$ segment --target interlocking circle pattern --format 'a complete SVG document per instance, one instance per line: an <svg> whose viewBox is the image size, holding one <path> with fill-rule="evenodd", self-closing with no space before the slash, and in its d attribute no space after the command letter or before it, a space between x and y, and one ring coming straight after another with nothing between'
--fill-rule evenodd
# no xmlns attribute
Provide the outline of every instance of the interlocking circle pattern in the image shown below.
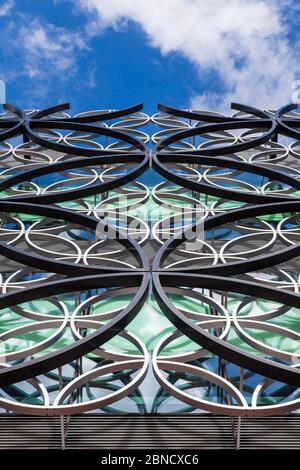
<svg viewBox="0 0 300 470"><path fill-rule="evenodd" d="M180 110L159 104L159 112L151 117L143 113L141 104L124 109L87 111L73 116L68 113L69 105L63 104L42 110L25 110L6 104L0 118L0 251L1 263L0 330L0 410L36 415L68 415L94 411L110 413L174 413L202 411L233 416L265 416L294 411L300 407L300 172L299 168L300 116L292 104L277 110L262 110L234 103L232 116L204 110Z"/></svg>

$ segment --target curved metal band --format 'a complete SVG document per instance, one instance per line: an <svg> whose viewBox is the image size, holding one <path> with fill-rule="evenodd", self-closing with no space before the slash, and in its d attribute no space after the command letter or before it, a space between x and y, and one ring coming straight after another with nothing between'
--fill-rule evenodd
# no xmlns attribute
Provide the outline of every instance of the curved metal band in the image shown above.
<svg viewBox="0 0 300 470"><path fill-rule="evenodd" d="M294 110L295 109L297 109L297 104L291 104L281 107L276 113L276 121L277 121L280 132L288 136L298 140L300 139L300 131L298 130L293 129L294 127L299 128L299 119L288 118L284 119L282 117L284 114Z"/></svg>
<svg viewBox="0 0 300 470"><path fill-rule="evenodd" d="M20 263L50 272L60 273L73 276L76 275L85 275L116 272L127 272L129 269L121 268L101 267L82 265L61 261L51 259L31 253L29 254L23 250L8 245L0 241L0 254ZM15 202L0 202L0 212L18 212L43 216L61 219L95 230L99 225L105 225L102 221L93 217L81 214L65 209L43 205ZM117 240L127 249L128 249L137 260L143 270L149 270L149 263L143 251L136 241L129 237L119 229L116 229Z"/></svg>
<svg viewBox="0 0 300 470"><path fill-rule="evenodd" d="M289 185L300 190L300 181L290 176L275 170L263 167L256 164L238 161L232 159L226 158L199 156L198 157L193 154L176 154L161 154L153 155L152 159L154 168L163 176L179 185L198 192L202 192L225 199L229 199L256 204L270 202L290 201L293 198L284 196L273 196L239 192L239 191L216 187L205 183L192 181L171 171L161 162L174 163L193 163L226 168L230 168L264 176Z"/></svg>
<svg viewBox="0 0 300 470"><path fill-rule="evenodd" d="M65 121L72 120L72 122L83 123L95 122L115 119L133 114L143 109L143 103L138 104L130 107L104 113L96 113L92 115L86 116L80 116L62 119L59 119ZM69 103L66 103L45 109L38 112L34 115L34 119L39 119L53 113L54 113L71 108Z"/></svg>
<svg viewBox="0 0 300 470"><path fill-rule="evenodd" d="M237 121L244 121L246 118L241 118L222 116L216 114L194 111L188 111L175 108L162 104L158 103L157 107L161 111L166 113L172 115L185 118L191 120L216 123L223 123ZM270 121L270 117L267 113L256 108L237 103L231 103L231 109L242 111L242 112L252 114L257 117L261 118L266 121L260 121L265 125L267 121ZM253 118L249 118L250 124L253 120Z"/></svg>
<svg viewBox="0 0 300 470"><path fill-rule="evenodd" d="M73 122L49 120L43 120L37 121L31 120L24 123L26 133L31 139L35 143L55 151L80 156L96 156L123 152L125 151L107 150L99 149L99 150L90 148L73 146L49 141L39 136L33 129L68 129L81 132L85 132L91 134L95 134L101 136L106 136L121 140L135 147L141 151L145 151L145 145L140 141L123 132L108 128Z"/></svg>
<svg viewBox="0 0 300 470"><path fill-rule="evenodd" d="M140 310L147 296L149 280L149 273L136 273L117 274L80 277L51 282L32 288L28 288L21 291L6 294L0 297L0 309L6 308L10 306L40 298L41 294L45 298L52 295L89 289L93 289L105 287L126 286L138 286L139 288L129 306L124 309L111 320L95 332L84 338L72 344L57 351L27 362L4 369L0 369L0 386L5 386L31 378L44 373L68 363L75 359L88 353L107 342L121 331L130 323Z"/></svg>
<svg viewBox="0 0 300 470"><path fill-rule="evenodd" d="M85 147L79 147L53 142L44 138L39 136L34 129L69 129L80 132L85 132L102 136L108 136L126 142L141 151L145 151L145 147L142 142L123 132L113 129L86 124L86 122L95 122L125 116L138 111L143 108L141 104L121 110L92 116L86 116L62 119L39 119L52 113L58 112L68 108L69 104L63 104L43 110L37 113L31 118L27 118L23 110L8 103L3 107L18 116L20 120L17 122L11 119L1 122L0 120L0 126L10 128L0 134L1 141L2 140L21 134L26 134L35 143L53 150L64 153L81 156L96 156L117 153L121 152L116 150L89 149Z"/></svg>
<svg viewBox="0 0 300 470"><path fill-rule="evenodd" d="M239 152L244 151L263 144L272 139L276 133L276 123L275 119L270 119L264 123L260 120L252 120L250 123L249 120L233 121L224 123L210 124L206 124L190 129L177 132L162 140L156 145L155 149L156 153L161 151L168 146L183 139L194 136L198 136L209 133L233 129L242 129L246 128L257 129L265 128L268 129L263 136L255 138L249 141L237 143L230 145L189 151L192 155L215 156L226 155ZM175 153L186 153L186 150L180 151L180 150Z"/></svg>
<svg viewBox="0 0 300 470"><path fill-rule="evenodd" d="M300 309L300 295L282 291L256 283L249 282L217 276L199 275L192 274L160 273L153 273L154 291L156 299L160 307L167 317L173 324L177 328L185 335L193 341L209 351L244 368L275 380L300 387L300 370L260 357L229 344L197 326L175 307L169 299L164 291L163 286L179 287L193 287L211 289L217 289L221 291L230 291L267 299L295 307Z"/></svg>
<svg viewBox="0 0 300 470"><path fill-rule="evenodd" d="M69 160L45 166L44 164L38 168L26 171L14 176L8 178L0 182L0 191L10 188L14 185L35 178L71 169L86 167L94 165L102 165L120 163L124 164L129 163L137 163L136 167L125 175L117 178L111 181L97 183L81 189L75 189L48 194L36 195L24 195L9 197L9 201L17 200L32 203L47 203L49 204L81 198L100 193L113 189L134 180L144 172L149 167L149 155L141 154L129 154L121 155L117 154L112 156L108 155L73 160Z"/></svg>
<svg viewBox="0 0 300 470"><path fill-rule="evenodd" d="M173 268L172 271L189 272L194 272L200 274L206 273L211 275L216 274L222 276L244 273L266 268L289 260L300 255L300 242L290 247L285 248L281 250L277 250L273 253L256 256L249 260L244 260L223 264L198 268ZM227 223L258 216L283 212L300 211L300 201L260 205L249 207L244 207L211 217L204 221L204 230L210 230ZM184 233L180 232L176 236L171 238L161 247L157 253L153 263L153 270L157 271L162 269L162 263L173 250L186 240ZM202 221L192 226L195 227Z"/></svg>

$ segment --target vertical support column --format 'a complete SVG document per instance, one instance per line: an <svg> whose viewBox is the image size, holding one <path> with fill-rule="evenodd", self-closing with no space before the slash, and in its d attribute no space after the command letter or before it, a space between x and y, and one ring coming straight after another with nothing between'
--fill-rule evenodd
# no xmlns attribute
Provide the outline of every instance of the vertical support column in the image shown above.
<svg viewBox="0 0 300 470"><path fill-rule="evenodd" d="M64 415L63 415L61 416L60 417L61 436L61 449L64 450L65 450L65 432L64 419ZM59 389L61 392L63 385L62 370L62 366L58 368L59 385Z"/></svg>
<svg viewBox="0 0 300 470"><path fill-rule="evenodd" d="M241 421L242 419L240 415L237 419L237 424L235 434L235 438L236 450L238 450L240 449L240 445L241 427Z"/></svg>
<svg viewBox="0 0 300 470"><path fill-rule="evenodd" d="M235 434L236 450L239 450L240 446L241 428L241 422L242 418L238 416L237 421L237 426ZM241 393L243 392L244 380L244 368L240 367L240 380L239 389Z"/></svg>
<svg viewBox="0 0 300 470"><path fill-rule="evenodd" d="M150 149L148 150L147 148L146 153L147 154L149 155L149 167L152 168L153 164L153 155L152 151L153 153L152 149Z"/></svg>
<svg viewBox="0 0 300 470"><path fill-rule="evenodd" d="M65 431L64 420L64 416L62 416L64 415L60 416L61 433L61 449L64 450L65 450Z"/></svg>

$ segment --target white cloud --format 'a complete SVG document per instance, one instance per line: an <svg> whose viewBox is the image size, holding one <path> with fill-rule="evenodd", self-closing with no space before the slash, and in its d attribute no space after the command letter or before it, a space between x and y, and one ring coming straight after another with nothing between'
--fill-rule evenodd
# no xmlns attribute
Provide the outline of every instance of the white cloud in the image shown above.
<svg viewBox="0 0 300 470"><path fill-rule="evenodd" d="M191 102L194 107L203 107L227 108L230 101L238 101L263 107L276 107L291 100L291 84L300 68L296 56L287 39L288 26L284 19L284 14L294 3L290 0L154 0L76 0L75 5L80 7L90 14L91 21L89 27L89 34L102 33L104 29L110 27L120 30L130 21L137 23L145 32L151 45L159 49L162 54L179 53L193 63L197 68L201 81L201 75L207 78L207 73L215 73L217 78L221 81L224 91L204 94L200 96L193 96Z"/></svg>
<svg viewBox="0 0 300 470"><path fill-rule="evenodd" d="M11 13L11 11L14 5L14 1L12 0L6 0L8 1L1 2L0 7L0 17L6 16Z"/></svg>
<svg viewBox="0 0 300 470"><path fill-rule="evenodd" d="M69 30L41 20L35 17L17 11L14 15L2 21L0 32L0 43L6 46L2 48L2 62L0 68L0 78L6 82L8 91L16 79L24 78L21 95L32 101L48 99L50 92L54 93L57 100L64 100L70 83L76 86L74 78L78 80L80 59L88 48L82 33Z"/></svg>
<svg viewBox="0 0 300 470"><path fill-rule="evenodd" d="M52 25L54 24L41 23L36 18L31 21L26 23L20 27L13 42L14 48L19 46L24 50L23 61L23 72L30 77L40 77L46 74L55 75L60 75L67 71L70 75L76 72L76 50L81 49L86 49L87 47L81 36L76 33L68 31L63 28Z"/></svg>

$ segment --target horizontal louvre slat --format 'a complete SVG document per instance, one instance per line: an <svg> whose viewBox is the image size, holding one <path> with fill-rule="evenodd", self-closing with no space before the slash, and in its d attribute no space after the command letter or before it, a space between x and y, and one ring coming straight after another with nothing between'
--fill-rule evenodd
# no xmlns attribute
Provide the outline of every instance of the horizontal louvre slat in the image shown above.
<svg viewBox="0 0 300 470"><path fill-rule="evenodd" d="M232 426L233 420L229 417L225 417L209 415L162 415L150 416L100 415L73 416L69 419L65 418L65 424L69 422L65 448L74 449L149 449L186 449L190 448L207 449L235 449L235 444L232 432ZM59 417L44 417L12 415L0 416L0 449L61 449L61 421ZM279 417L241 418L241 434L240 449L300 449L300 416L285 416Z"/></svg>

